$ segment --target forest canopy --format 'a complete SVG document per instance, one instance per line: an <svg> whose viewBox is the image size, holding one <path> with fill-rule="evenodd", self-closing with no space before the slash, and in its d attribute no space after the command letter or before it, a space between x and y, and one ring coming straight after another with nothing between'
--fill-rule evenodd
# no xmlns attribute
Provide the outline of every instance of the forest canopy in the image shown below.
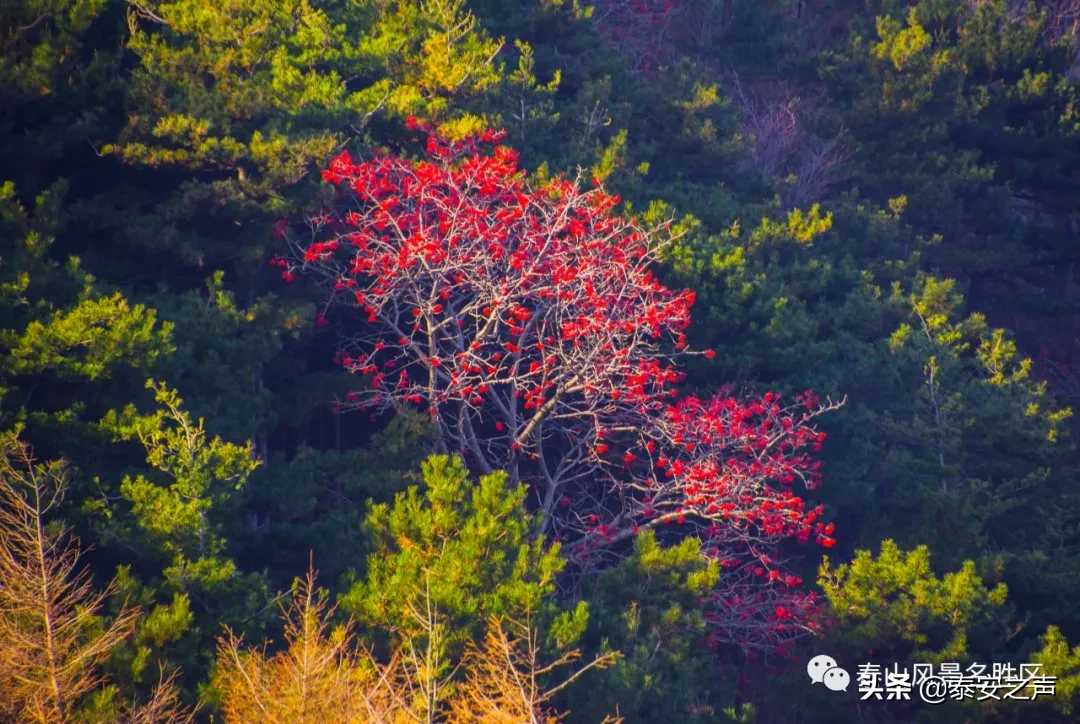
<svg viewBox="0 0 1080 724"><path fill-rule="evenodd" d="M1080 470L1072 411L1080 396L1080 1L1060 0L8 0L0 15L0 720L26 722L790 722L1073 722L1080 692ZM858 668L1031 664L1056 682L1053 694L1015 696L861 697ZM806 681L814 656L851 673L846 693Z"/></svg>

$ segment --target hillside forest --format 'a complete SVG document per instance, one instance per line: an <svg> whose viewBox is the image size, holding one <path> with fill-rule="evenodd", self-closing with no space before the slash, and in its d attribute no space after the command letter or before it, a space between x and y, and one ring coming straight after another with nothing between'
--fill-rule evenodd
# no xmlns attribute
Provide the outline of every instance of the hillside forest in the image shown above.
<svg viewBox="0 0 1080 724"><path fill-rule="evenodd" d="M723 724L1066 724L1080 718L1080 463L1073 412L1080 392L1080 0L0 0L0 722L132 722ZM958 696L933 705L917 696L861 697L855 673L864 662L882 667L1037 663L1057 688L1039 697ZM807 681L807 661L828 654L852 675L846 692Z"/></svg>

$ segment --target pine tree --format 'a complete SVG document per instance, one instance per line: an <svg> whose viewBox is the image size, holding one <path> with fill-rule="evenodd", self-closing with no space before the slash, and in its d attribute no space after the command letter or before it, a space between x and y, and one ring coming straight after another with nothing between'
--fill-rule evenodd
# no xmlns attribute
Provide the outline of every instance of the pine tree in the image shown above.
<svg viewBox="0 0 1080 724"><path fill-rule="evenodd" d="M545 644L564 651L579 638L589 619L585 604L561 613L554 599L556 579L565 566L558 543L549 545L542 537L533 537L533 520L524 508L525 486L508 487L505 472L494 472L473 482L460 458L436 455L425 461L422 467L424 485L396 495L392 505L372 505L364 526L374 545L363 578L354 583L342 599L342 608L355 617L359 625L382 632L387 646L433 647L441 664L430 674L437 679L453 669L464 653L469 640L482 640L488 619L494 615L521 622L531 617L543 630ZM427 611L438 611L438 625L426 615Z"/></svg>

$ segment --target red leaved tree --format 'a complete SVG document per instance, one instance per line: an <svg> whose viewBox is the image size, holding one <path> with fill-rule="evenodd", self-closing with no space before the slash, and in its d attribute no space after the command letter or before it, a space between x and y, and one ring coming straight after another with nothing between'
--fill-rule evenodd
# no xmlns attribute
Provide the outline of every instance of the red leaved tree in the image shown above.
<svg viewBox="0 0 1080 724"><path fill-rule="evenodd" d="M620 198L563 178L532 189L517 168L517 154L507 147L482 150L504 136L491 132L452 143L427 126L427 159L417 162L384 153L358 163L342 153L323 175L342 189L343 207L313 219L304 241L291 237L297 256L275 260L287 281L298 268L324 277L334 302L362 310L369 325L337 358L349 370L367 377L366 385L338 403L341 408L378 410L405 403L422 406L437 426L439 451L458 451L484 473L504 468L512 481L531 485L546 534L568 543L571 561L587 569L612 561L637 531L654 527L702 537L705 550L728 569L723 588L707 603L715 642L773 649L806 630L815 602L798 591L799 579L781 572L777 544L789 538L832 545L831 532L792 490L796 482L811 489L819 483L817 465L805 451L822 443L812 419L834 405L807 393L786 404L772 394L739 400L726 388L710 399L677 399L675 359L691 354L685 337L694 293L666 289L650 271L675 236L669 221L646 226L612 213Z"/></svg>

